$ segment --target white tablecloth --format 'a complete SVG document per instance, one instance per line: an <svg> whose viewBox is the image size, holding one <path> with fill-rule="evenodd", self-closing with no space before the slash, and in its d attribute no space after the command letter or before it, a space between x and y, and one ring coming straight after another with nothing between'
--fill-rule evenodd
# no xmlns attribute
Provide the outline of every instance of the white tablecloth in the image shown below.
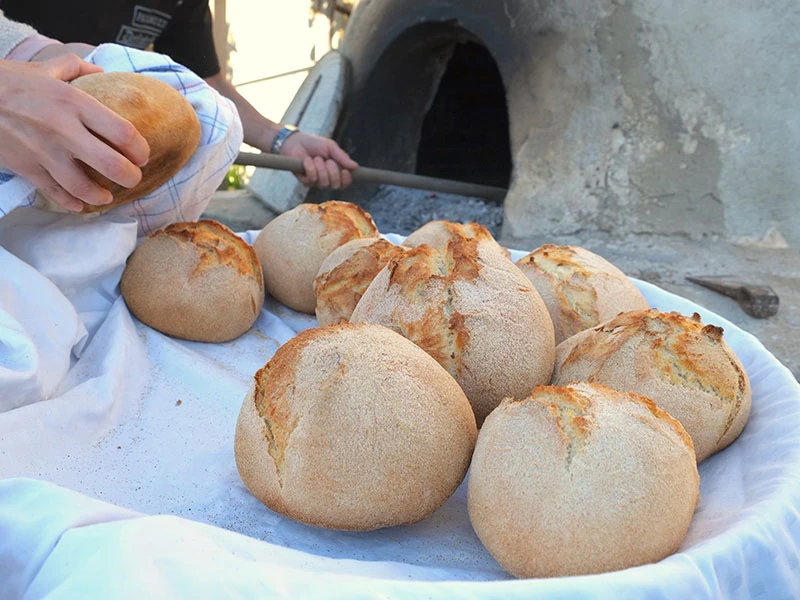
<svg viewBox="0 0 800 600"><path fill-rule="evenodd" d="M28 208L0 219L0 406L0 512L0 598L215 598L228 597L389 598L701 598L800 598L800 390L792 376L752 336L690 302L642 282L637 283L653 307L700 313L706 321L720 325L748 371L754 392L752 416L742 435L730 448L700 465L702 500L680 551L659 563L604 575L544 580L513 580L499 567L472 532L466 508L465 483L435 515L418 524L366 533L329 531L299 524L269 511L246 491L238 476L232 452L236 417L253 375L287 339L316 321L268 300L253 330L236 341L215 345L181 341L164 336L133 319L117 292L125 258L136 243L136 222L106 217L87 221ZM25 399L3 393L11 388L27 390Z"/></svg>

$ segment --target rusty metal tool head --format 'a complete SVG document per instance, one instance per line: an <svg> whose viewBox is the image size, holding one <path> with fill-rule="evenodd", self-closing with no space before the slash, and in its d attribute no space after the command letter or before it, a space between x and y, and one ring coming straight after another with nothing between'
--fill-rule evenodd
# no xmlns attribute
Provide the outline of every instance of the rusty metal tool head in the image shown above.
<svg viewBox="0 0 800 600"><path fill-rule="evenodd" d="M767 318L777 314L779 305L779 297L770 286L751 284L737 279L731 276L701 276L699 277L686 277L687 280L735 299L740 306L750 315L756 318Z"/></svg>

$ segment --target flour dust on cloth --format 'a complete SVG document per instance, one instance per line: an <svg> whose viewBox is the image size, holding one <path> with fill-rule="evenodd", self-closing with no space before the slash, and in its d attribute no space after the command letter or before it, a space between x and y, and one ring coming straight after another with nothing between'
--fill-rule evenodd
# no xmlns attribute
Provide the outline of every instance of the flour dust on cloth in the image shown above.
<svg viewBox="0 0 800 600"><path fill-rule="evenodd" d="M800 597L800 388L792 376L755 338L699 306L643 282L636 283L650 304L659 309L701 314L705 321L724 327L726 340L738 354L752 381L753 405L751 420L736 443L700 464L701 501L689 531L677 553L655 564L594 576L531 580L511 580L483 547L470 526L466 501L466 481L434 515L413 525L368 532L331 531L304 525L270 511L249 493L238 476L233 450L236 419L254 373L295 333L316 324L312 316L297 314L269 298L253 328L239 339L218 345L171 339L133 319L102 272L117 261L111 256L104 268L100 259L95 272L76 263L73 277L91 277L92 293L73 287L63 294L95 294L111 305L107 315L51 399L0 413L0 598L299 598L527 598L786 599ZM81 337L80 323L88 321L87 300L80 305L57 338L66 345ZM86 247L104 248L114 224L86 228ZM19 226L21 239L36 231L63 228L65 223L33 221ZM242 235L251 244L257 231Z"/></svg>
<svg viewBox="0 0 800 600"><path fill-rule="evenodd" d="M117 345L129 355L129 368L135 370L137 350L120 331L132 331L133 324L119 297L118 285L126 260L135 247L137 238L177 220L197 220L235 157L242 140L241 122L232 104L194 74L163 55L106 44L100 46L86 59L110 71L134 71L158 78L181 92L192 103L201 124L201 142L195 154L173 178L148 196L100 214L81 215L39 209L43 202L28 180L0 171L0 413L50 398L53 407L73 385L93 395L90 402L113 402L115 395L99 396L92 389L98 382L86 381L86 374L100 365L83 359L84 352L107 345ZM89 345L95 333L105 324L106 336ZM68 419L60 426L70 428Z"/></svg>

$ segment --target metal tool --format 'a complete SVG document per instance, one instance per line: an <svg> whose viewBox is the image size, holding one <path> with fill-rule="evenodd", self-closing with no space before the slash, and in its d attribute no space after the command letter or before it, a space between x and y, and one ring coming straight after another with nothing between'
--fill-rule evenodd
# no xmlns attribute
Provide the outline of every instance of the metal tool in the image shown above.
<svg viewBox="0 0 800 600"><path fill-rule="evenodd" d="M503 188L418 175L364 167L359 167L351 172L354 182L386 184L396 185L409 188L422 189L434 192L457 194L470 197L478 197L500 202L504 199L508 190ZM234 163L239 165L252 166L289 171L298 174L304 174L303 160L299 159L277 155L240 152Z"/></svg>
<svg viewBox="0 0 800 600"><path fill-rule="evenodd" d="M704 276L700 277L686 277L687 280L732 298L749 314L756 318L767 318L773 316L778 312L779 304L779 297L771 287L764 285L755 285L746 283L731 276Z"/></svg>

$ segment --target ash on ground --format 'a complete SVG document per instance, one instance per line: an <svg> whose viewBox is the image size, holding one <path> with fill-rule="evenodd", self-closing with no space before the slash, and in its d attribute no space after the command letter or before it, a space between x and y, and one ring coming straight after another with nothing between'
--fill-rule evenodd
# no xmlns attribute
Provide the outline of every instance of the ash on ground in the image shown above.
<svg viewBox="0 0 800 600"><path fill-rule="evenodd" d="M503 204L451 194L436 193L397 186L381 185L374 196L357 203L371 215L381 233L393 233L408 235L429 221L438 220L446 220L456 222L476 222L486 227L495 238L499 238L503 219Z"/></svg>

